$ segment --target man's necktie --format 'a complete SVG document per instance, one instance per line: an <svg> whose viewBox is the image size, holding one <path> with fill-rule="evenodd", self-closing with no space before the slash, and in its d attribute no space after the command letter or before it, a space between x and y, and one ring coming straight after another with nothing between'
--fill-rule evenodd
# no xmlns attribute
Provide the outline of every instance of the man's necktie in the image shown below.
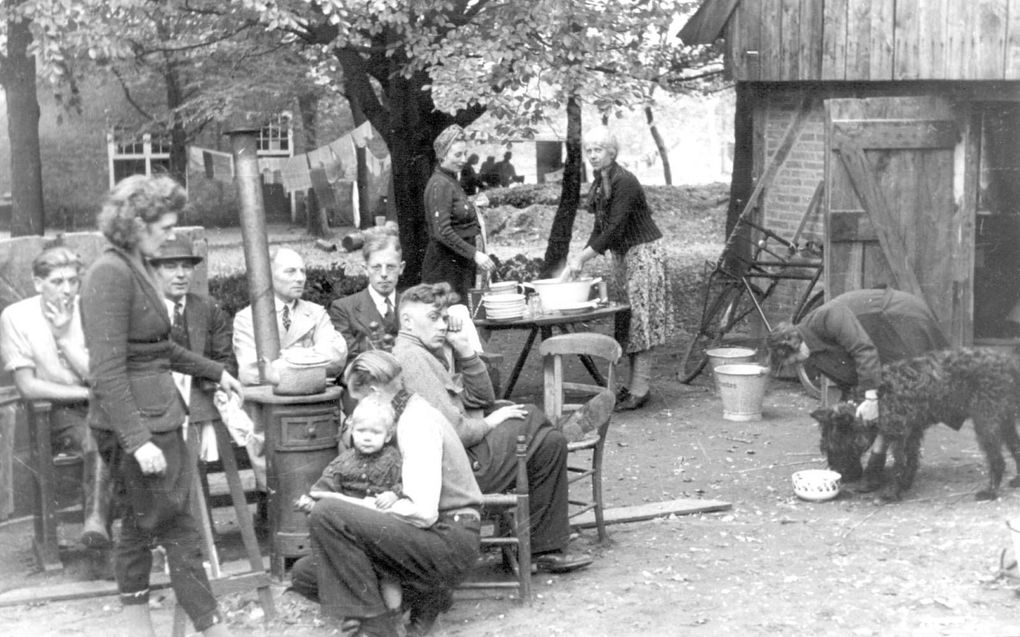
<svg viewBox="0 0 1020 637"><path fill-rule="evenodd" d="M174 304L173 317L171 333L171 337L174 342L184 347L189 347L189 342L185 320L183 313L183 305L180 301Z"/></svg>
<svg viewBox="0 0 1020 637"><path fill-rule="evenodd" d="M393 325L394 317L394 308L389 296L385 297L386 312L383 317L386 324L389 325Z"/></svg>
<svg viewBox="0 0 1020 637"><path fill-rule="evenodd" d="M292 321L291 321L289 305L285 305L283 309L282 316L282 322L285 332L289 331Z"/></svg>

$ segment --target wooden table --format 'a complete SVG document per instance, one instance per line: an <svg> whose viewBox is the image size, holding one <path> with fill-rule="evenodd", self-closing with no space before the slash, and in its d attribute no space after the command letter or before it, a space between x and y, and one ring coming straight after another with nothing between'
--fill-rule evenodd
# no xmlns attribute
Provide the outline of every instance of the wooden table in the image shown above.
<svg viewBox="0 0 1020 637"><path fill-rule="evenodd" d="M503 394L503 399L508 399L512 392L536 338L540 336L543 340L552 336L554 326L564 333L575 332L578 324L612 317L614 321L614 337L619 341L625 340L628 330L630 315L630 305L621 303L608 303L583 312L564 313L555 311L546 312L537 317L522 318L509 320L492 320L484 318L475 318L474 323L480 331L528 330L528 337L515 362ZM588 371L597 382L602 384L604 380L594 364L584 356L582 361Z"/></svg>
<svg viewBox="0 0 1020 637"><path fill-rule="evenodd" d="M311 395L276 395L270 386L247 386L245 390L245 407L252 418L261 421L265 434L266 478L269 498L270 562L272 576L283 579L286 558L296 558L311 552L306 514L294 510L293 502L301 495L305 494L321 474L326 465L338 455L341 387L330 386L322 393Z"/></svg>

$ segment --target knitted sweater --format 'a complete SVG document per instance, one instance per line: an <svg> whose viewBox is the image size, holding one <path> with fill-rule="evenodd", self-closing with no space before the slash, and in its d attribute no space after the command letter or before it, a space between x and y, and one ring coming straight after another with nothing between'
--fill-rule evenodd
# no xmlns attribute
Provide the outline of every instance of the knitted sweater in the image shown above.
<svg viewBox="0 0 1020 637"><path fill-rule="evenodd" d="M481 409L492 405L495 401L495 394L483 361L475 354L468 358L456 360L456 372L448 370L444 361L425 347L421 340L402 330L397 336L392 352L403 368L402 376L407 390L422 397L430 404L437 408L453 427L465 447L470 447L480 442L490 429L484 421Z"/></svg>

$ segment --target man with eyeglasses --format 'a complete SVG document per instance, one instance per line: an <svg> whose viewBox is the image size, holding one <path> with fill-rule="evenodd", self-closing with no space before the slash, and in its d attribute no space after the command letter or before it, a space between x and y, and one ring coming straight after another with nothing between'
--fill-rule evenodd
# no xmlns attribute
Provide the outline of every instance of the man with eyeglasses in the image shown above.
<svg viewBox="0 0 1020 637"><path fill-rule="evenodd" d="M396 291L397 282L404 269L404 264L399 238L393 230L383 227L366 230L362 252L369 284L364 290L332 302L329 309L329 316L335 328L346 340L349 361L365 351L373 349L390 349L398 330L397 307L399 296Z"/></svg>

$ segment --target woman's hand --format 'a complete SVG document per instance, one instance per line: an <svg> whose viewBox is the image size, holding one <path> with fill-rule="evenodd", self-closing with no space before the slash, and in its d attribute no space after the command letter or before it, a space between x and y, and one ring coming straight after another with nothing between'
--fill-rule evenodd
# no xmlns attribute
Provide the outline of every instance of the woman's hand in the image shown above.
<svg viewBox="0 0 1020 637"><path fill-rule="evenodd" d="M477 266L487 273L494 271L496 266L490 257L485 253L481 251L476 251L474 255L474 261Z"/></svg>
<svg viewBox="0 0 1020 637"><path fill-rule="evenodd" d="M240 382L225 370L224 370L219 381L219 386L223 391L236 394L240 400L242 404L244 399L243 386Z"/></svg>
<svg viewBox="0 0 1020 637"><path fill-rule="evenodd" d="M134 452L133 454L143 473L147 475L157 475L165 472L167 465L165 457L160 448L150 441L145 443Z"/></svg>
<svg viewBox="0 0 1020 637"><path fill-rule="evenodd" d="M582 274L583 266L583 261L578 257L569 260L560 276L560 280L565 281L570 281L575 279Z"/></svg>
<svg viewBox="0 0 1020 637"><path fill-rule="evenodd" d="M494 428L507 420L517 418L525 418L527 414L525 407L521 405L512 405L498 408L483 419L490 428Z"/></svg>

